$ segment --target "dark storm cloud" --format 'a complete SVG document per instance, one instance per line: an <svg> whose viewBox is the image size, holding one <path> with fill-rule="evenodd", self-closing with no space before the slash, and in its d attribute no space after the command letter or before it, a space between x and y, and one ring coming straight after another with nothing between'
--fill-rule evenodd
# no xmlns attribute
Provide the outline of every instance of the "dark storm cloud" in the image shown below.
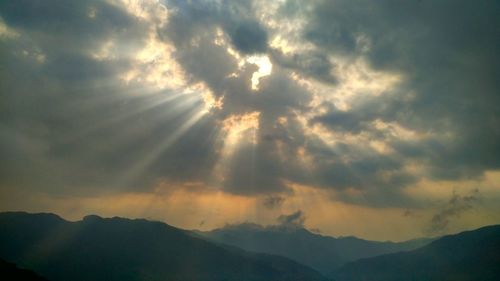
<svg viewBox="0 0 500 281"><path fill-rule="evenodd" d="M303 52L286 56L278 50L269 50L269 55L275 65L272 75L261 78L258 91L252 91L250 81L253 73L258 68L248 64L240 70L235 58L227 52L227 47L214 42L218 28L222 28L229 39L229 43L235 45L235 38L231 29L243 23L257 22L250 2L232 2L227 5L210 1L202 1L194 5L174 1L169 3L175 8L169 16L169 23L161 32L164 40L173 42L177 48L176 57L191 78L193 82L201 81L207 84L216 96L224 98L224 108L216 114L222 119L233 114L242 114L256 111L260 112L257 144L239 147L228 164L227 172L222 183L222 188L227 192L246 195L286 191L285 181L288 180L330 188L344 189L350 187L366 189L369 198L378 197L379 204L389 204L400 199L393 189L416 181L412 176L398 170L403 166L402 160L392 157L381 156L367 149L365 153L360 153L359 148L346 143L338 154L331 155L331 148L326 147L319 142L306 142L302 129L296 127L296 121L293 112L306 112L310 110L308 106L312 96L307 90L299 86L288 76L287 68L330 85L338 81L334 76L334 66L326 54L320 51ZM305 146L318 164L316 169L310 175L299 165L296 152L300 146ZM357 112L362 112L367 123L386 109L388 105L380 105L374 101L359 104ZM277 117L289 117L286 128L276 126ZM342 125L347 130L352 130L359 116L351 116L352 121ZM347 154L355 155L356 162L331 161L342 158ZM324 115L310 121L326 123L331 116ZM383 187L389 189L385 195L378 195L377 191ZM246 54L246 50L236 46L239 53ZM366 130L366 126L359 125L358 131ZM399 102L395 101L391 107L397 107ZM285 152L280 154L276 153L281 149ZM232 73L240 73L233 77Z"/></svg>
<svg viewBox="0 0 500 281"><path fill-rule="evenodd" d="M64 0L34 1L3 1L0 5L1 16L7 25L20 31L27 38L33 40L36 45L49 55L57 57L66 56L71 56L76 54L87 55L100 47L104 40L115 40L119 42L119 46L127 42L126 46L132 50L142 45L146 34L145 25L130 15L123 9L99 0L69 2ZM88 15L94 10L96 15L92 18ZM127 40L131 38L135 38L131 43ZM73 66L70 61L67 66Z"/></svg>
<svg viewBox="0 0 500 281"><path fill-rule="evenodd" d="M453 139L444 140L437 138L421 142L407 143L394 140L394 146L402 156L419 159L431 165L429 177L452 179L481 175L484 170L499 168L500 142L500 131L497 126L500 111L497 105L500 101L498 77L500 73L499 53L500 39L497 35L498 31L500 6L498 2L492 1L471 2L467 1L358 1L322 1L314 10L304 31L304 37L326 53L352 57L365 56L375 69L402 73L405 79L394 94L374 100L371 104L361 101L364 105L355 105L353 110L342 112L335 109L315 119L333 130L341 130L356 133L369 129L369 123L377 119L397 122L418 132L447 132L454 135ZM416 97L411 100L406 98L408 93L414 93Z"/></svg>
<svg viewBox="0 0 500 281"><path fill-rule="evenodd" d="M196 113L203 109L204 104L200 97L182 96L163 102L168 97L177 94L168 90L154 90L132 82L127 84L119 77L134 65L134 56L145 46L149 33L148 23L130 14L122 7L111 5L104 1L18 1L0 3L0 14L6 26L16 32L18 36L0 39L0 64L6 67L0 68L1 110L1 153L4 158L0 170L2 186L36 189L59 194L68 193L92 193L97 189L103 190L111 188L139 188L146 190L162 177L174 181L195 180L200 177L206 178L212 162L216 159L213 150L213 139L200 137L214 135L214 120L208 117L194 125L195 130L184 133L182 142L173 141L166 153L164 148L147 163L143 163L150 153L160 146ZM93 54L109 41L114 42L113 54L117 57L109 60L96 59Z"/></svg>
<svg viewBox="0 0 500 281"><path fill-rule="evenodd" d="M244 195L269 194L285 196L288 182L339 190L338 199L355 203L383 206L409 206L414 203L400 192L402 188L418 181L418 177L404 168L408 160L425 165L426 177L433 179L456 179L480 176L484 171L500 168L499 85L500 40L497 34L499 4L493 1L380 1L356 0L322 1L304 4L300 1L287 1L279 10L277 19L305 16L303 29L296 34L306 48L287 53L269 43L281 29L265 24L257 13L253 1L168 0L168 22L164 25L157 24L160 19L142 19L129 14L125 8L105 1L26 1L1 1L0 15L6 26L18 33L18 37L0 38L0 151L4 157L0 172L2 182L7 185L37 186L59 192L70 187L105 187L147 188L163 178L171 182L199 181L217 186L226 192ZM137 81L125 83L120 77L136 65L133 58L147 43L152 35L175 47L173 56L182 68L190 85L201 82L209 88L215 97L223 99L224 107L211 112L182 133L181 139L170 139L205 105L198 95L183 95L156 106L163 98L177 94L169 90L152 90ZM333 89L342 83L336 58L346 61L365 60L376 70L402 76L402 82L378 95L358 93L352 98L349 110L343 110L325 100L316 108L312 108L313 94L290 76L292 72L303 78L312 79ZM260 112L256 143L243 142L230 158L222 182L212 183L214 168L220 160L222 121L231 116L256 112ZM338 134L364 135L369 140L383 141L394 152L382 154L368 145L341 140L329 145L319 137L305 134L305 130L318 125ZM273 64L272 74L260 78L258 90L252 89L251 79L258 66L247 62L243 66L228 50L229 46L241 55L267 55ZM394 123L427 137L404 140L374 126L375 121ZM95 55L108 41L113 43L114 59L99 60ZM352 189L362 195L353 198L345 192ZM304 164L304 158L310 159L310 164ZM304 125L298 117L307 119Z"/></svg>
<svg viewBox="0 0 500 281"><path fill-rule="evenodd" d="M256 20L254 12L252 8L252 1L195 1L191 3L187 3L181 0L168 0L167 5L175 9L174 15L170 22L167 32L173 40L178 44L186 44L192 37L202 34L214 26L221 27L228 35L233 46L239 51L244 54L249 54L262 53L266 52L268 43L268 35L266 29Z"/></svg>
<svg viewBox="0 0 500 281"><path fill-rule="evenodd" d="M223 97L224 107L216 114L221 120L231 115L245 114L256 111L260 112L257 144L239 147L230 160L221 186L225 191L237 194L250 195L285 191L286 187L283 181L287 176L288 168L276 152L277 141L275 137L281 133L280 140L289 139L286 133L275 128L275 122L278 117L291 115L291 110L305 110L311 98L310 94L296 83L283 71L274 68L272 75L260 79L259 90L255 91L251 88L252 74L259 69L256 65L248 64L239 69L237 60L227 51L227 46L215 44L214 39L217 35L217 28L224 30L230 44L242 55L267 51L267 33L254 15L251 1L230 1L224 2L202 1L195 5L188 5L183 1L172 1L168 3L174 8L169 18L169 23L161 33L166 41L171 41L177 48L176 57L193 82L201 81L207 84L216 97ZM238 76L230 75L237 72Z"/></svg>
<svg viewBox="0 0 500 281"><path fill-rule="evenodd" d="M232 114L242 114L255 111L261 112L259 139L275 133L272 127L276 117L289 114L289 110L303 108L311 97L284 74L277 71L270 77L261 78L262 94L252 94L250 79L257 66L247 65L238 78L228 76L238 70L237 62L227 51L226 47L214 43L218 28L222 28L232 45L243 54L265 51L267 47L267 33L254 17L249 1L233 2L221 5L208 1L195 5L189 5L183 1L171 4L169 24L155 31L163 40L176 46L175 57L186 72L189 82L205 82L217 97L224 97L224 110L206 116L193 127L182 133L182 141L175 140L163 149L159 150L189 119L203 108L203 101L198 97L181 96L155 107L163 98L177 94L168 90L153 91L133 81L126 85L119 76L134 66L133 56L143 48L149 38L149 23L128 13L125 8L98 1L71 3L64 1L37 1L19 5L12 3L2 3L0 13L7 27L17 32L19 37L1 40L2 60L10 69L2 69L2 101L2 150L7 164L2 165L2 182L8 186L34 187L56 193L92 193L95 188L105 189L114 188L147 190L159 180L165 179L171 182L198 181L209 182L220 151L220 142L217 138L221 120ZM272 141L255 147L239 149L232 158L228 173L221 185L226 192L248 195L286 190L282 180L284 175ZM109 41L114 43L114 59L100 60L93 55ZM23 50L44 55L43 63L23 54ZM49 19L37 11L44 11L54 16Z"/></svg>
<svg viewBox="0 0 500 281"><path fill-rule="evenodd" d="M311 124L319 123L329 128L334 131L357 134L366 131L376 135L377 131L373 126L372 122L378 120L388 122L404 120L407 114L412 110L411 106L405 98L401 96L400 92L392 90L384 92L383 97L366 95L362 95L352 99L352 108L348 110L341 110L331 104L327 103L321 105L327 112L316 116L310 120ZM390 136L384 135L383 137L387 138Z"/></svg>
<svg viewBox="0 0 500 281"><path fill-rule="evenodd" d="M318 187L340 191L337 196L342 201L358 204L376 206L394 206L398 207L409 206L414 206L415 202L400 192L401 188L417 182L418 178L404 170L404 160L397 155L383 155L364 145L344 143L339 143L334 146L327 146L321 140L310 141L305 145L314 160L314 168L311 175L300 177L300 173L292 172L290 178L304 184L311 184ZM358 193L353 197L348 191L353 189Z"/></svg>
<svg viewBox="0 0 500 281"><path fill-rule="evenodd" d="M265 30L256 22L241 22L243 23L238 23L235 27L228 30L234 46L243 53L247 54L260 53L265 52L267 48L267 34Z"/></svg>

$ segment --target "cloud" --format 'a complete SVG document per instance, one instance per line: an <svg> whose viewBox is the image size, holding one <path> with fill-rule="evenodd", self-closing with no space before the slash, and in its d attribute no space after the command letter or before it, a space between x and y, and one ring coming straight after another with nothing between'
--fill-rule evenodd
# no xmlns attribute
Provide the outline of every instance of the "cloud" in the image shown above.
<svg viewBox="0 0 500 281"><path fill-rule="evenodd" d="M284 202L273 194L290 195L293 183L335 192L329 199L362 205L412 208L422 203L402 191L422 180L461 180L481 177L485 171L499 170L498 90L499 42L494 29L499 5L493 2L481 5L465 1L374 2L366 0L299 2L182 0L154 1L88 1L69 4L61 0L31 1L4 1L0 4L1 28L12 35L0 37L0 81L0 151L5 160L0 169L1 185L56 194L77 195L96 192L151 191L162 181L181 187L187 182L199 182L228 194L264 198L263 205L272 208ZM268 72L260 77L258 87L252 87L252 78L263 66L258 62L269 62ZM251 127L244 116L253 116Z"/></svg>
<svg viewBox="0 0 500 281"><path fill-rule="evenodd" d="M169 3L175 7L169 17L169 24L161 31L166 41L172 41L177 48L176 57L192 81L206 84L215 97L223 100L223 106L220 111L214 113L214 117L221 121L255 112L259 112L258 129L255 133L256 142L251 144L239 144L237 149L223 160L227 163L223 169L224 173L220 185L225 191L236 194L252 195L286 191L286 187L283 181L287 173L282 167L284 163L276 151L278 140L273 137L279 135L290 140L285 130L273 126L277 119L286 116L293 117L293 110L305 110L312 96L289 76L287 72L274 68L270 74L260 78L258 90L252 89L251 79L258 66L246 60L246 55L267 51L267 35L250 4L246 1L222 5L209 1L201 3L201 6L189 5L173 1Z"/></svg>
<svg viewBox="0 0 500 281"><path fill-rule="evenodd" d="M335 66L329 59L326 54L319 52L311 52L295 53L292 55L287 55L278 49L270 50L271 57L273 58L273 62L277 63L284 68L291 69L298 71L305 76L313 78L326 83L337 83L337 78L333 75Z"/></svg>
<svg viewBox="0 0 500 281"><path fill-rule="evenodd" d="M231 40L233 44L237 49L243 53L247 54L260 53L265 52L267 48L267 34L265 30L256 22L240 22L235 27L228 30Z"/></svg>
<svg viewBox="0 0 500 281"><path fill-rule="evenodd" d="M270 195L264 199L263 204L266 208L270 209L274 209L280 207L284 202L286 200L285 197L283 197L276 195Z"/></svg>
<svg viewBox="0 0 500 281"><path fill-rule="evenodd" d="M304 214L301 210L300 210L288 215L280 215L277 219L277 221L283 226L298 227L304 227L304 223L306 218Z"/></svg>
<svg viewBox="0 0 500 281"><path fill-rule="evenodd" d="M186 181L201 176L206 178L210 171L204 164L216 160L209 139L198 145L199 134L208 135L213 134L213 119L207 118L191 125L199 129L194 132L182 130L184 124L195 121L192 117L205 107L201 94L184 94L177 89L157 87L154 78L151 83L144 80L158 74L153 66L164 53L150 54L150 45L159 44L156 48L163 48L155 34L161 23L157 18L162 6L154 1L143 2L144 14L140 17L129 11L129 7L118 2L90 1L69 4L65 1L32 1L0 4L0 15L8 28L16 31L19 36L0 41L0 48L5 56L1 56L2 64L10 66L1 70L2 112L0 150L10 165L2 165L0 172L3 186L40 190L54 194L82 194L108 190L149 190L166 174L173 181ZM128 81L123 78L137 67L141 69L140 78ZM160 73L161 79L173 79L169 73ZM176 132L183 137L183 143L177 142ZM166 146L170 148L167 153L161 148ZM156 150L157 155L147 156ZM206 156L206 163L200 160ZM177 159L175 165L170 159Z"/></svg>
<svg viewBox="0 0 500 281"><path fill-rule="evenodd" d="M432 216L429 227L428 232L432 234L441 234L446 232L451 221L459 219L463 214L473 209L480 203L481 199L480 193L478 189L475 189L467 195L461 195L454 192L452 196L445 206L435 214Z"/></svg>
<svg viewBox="0 0 500 281"><path fill-rule="evenodd" d="M259 143L256 148L240 146L232 156L224 181L212 181L215 168L221 160L220 150L225 144L220 124L229 116L261 111L259 139L276 134L272 124L279 116L288 115L292 109L306 107L310 96L284 73L275 70L270 77L261 78L261 94L254 95L249 83L256 66L249 63L239 70L238 59L227 50L232 46L244 54L263 51L267 41L264 29L252 15L251 7L244 3L234 3L235 7L211 5L200 6L171 2L166 14L155 14L166 9L159 2L147 1L135 6L117 1L93 1L68 5L56 0L42 3L37 1L23 4L2 3L0 14L8 28L16 31L20 36L1 41L2 63L12 67L2 72L2 128L1 149L9 163L0 170L3 185L31 189L40 189L53 194L81 194L111 190L150 190L163 179L182 185L184 181L203 181L217 186L230 193L250 195L285 190L281 162L274 152L276 142ZM224 100L223 110L200 116L206 105L203 99L207 94ZM244 42L246 35L241 32L247 32L263 42ZM36 12L40 9L55 16L50 18L42 17ZM224 33L222 45L215 42L221 28ZM250 160L254 159L254 174L248 173ZM162 19L168 15L168 24Z"/></svg>
<svg viewBox="0 0 500 281"><path fill-rule="evenodd" d="M499 149L498 142L487 141L500 138L495 124L498 114L496 108L485 103L495 104L499 102L497 92L499 86L495 74L499 73L500 67L497 49L500 43L491 23L497 21L495 14L499 9L498 2L478 5L465 1L415 1L396 3L389 1L373 2L360 0L356 1L320 1L309 16L309 20L304 29L303 37L325 53L353 58L364 57L377 70L400 73L404 78L404 82L390 92L379 97L356 101L350 110L343 110L333 107L326 113L312 120L321 123L332 130L340 130L356 134L372 130L371 123L376 120L395 122L413 131L429 134L427 138L412 141L394 140L390 143L401 156L426 162L430 167L428 176L437 179L455 179L481 175L486 170L499 168L500 163L492 155L498 154Z"/></svg>

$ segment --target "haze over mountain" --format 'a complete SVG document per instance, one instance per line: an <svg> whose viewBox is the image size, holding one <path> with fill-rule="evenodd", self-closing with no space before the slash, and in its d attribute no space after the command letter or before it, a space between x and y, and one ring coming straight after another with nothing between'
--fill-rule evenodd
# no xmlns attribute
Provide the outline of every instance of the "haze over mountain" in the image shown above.
<svg viewBox="0 0 500 281"><path fill-rule="evenodd" d="M293 281L326 281L328 276L337 281L410 281L415 280L438 281L497 281L500 273L500 225L490 226L440 238L414 250L407 250L427 242L419 240L399 243L367 241L353 237L334 238L315 234L297 225L278 225L265 227L254 224L231 225L205 233L182 230L160 222L148 221L143 219L103 218L93 215L87 216L81 221L69 222L56 215L46 213L32 214L21 212L0 213L0 269L4 276L15 276L11 280L44 280L39 274L53 281L76 280L136 281L195 280L258 281L262 280ZM361 255L375 255L379 252L400 250L400 252L359 259L336 268L340 260L354 259ZM250 248L269 247L250 250L265 252L259 254L216 242L222 239ZM324 276L306 265L321 267ZM268 254L280 251L285 257ZM325 263L318 263L323 258Z"/></svg>
<svg viewBox="0 0 500 281"><path fill-rule="evenodd" d="M494 225L443 237L421 248L411 251L385 255L377 257L364 259L347 264L337 271L335 278L339 281L394 281L415 280L438 281L495 281L500 280L500 225Z"/></svg>
<svg viewBox="0 0 500 281"><path fill-rule="evenodd" d="M97 216L87 216L82 221L68 222L53 214L32 214L15 212L17 213L0 213L0 258L13 262L24 268L28 268L54 281L79 281L98 280L109 281L178 280L253 280L301 280L322 281L326 279L317 272L296 262L282 257L264 254L250 253L239 249L217 245L195 237L190 233L159 222L114 218L105 219Z"/></svg>
<svg viewBox="0 0 500 281"><path fill-rule="evenodd" d="M364 240L354 237L344 237L336 238L313 233L299 225L295 224L287 224L264 226L248 223L227 226L210 231L197 233L214 241L234 246L250 251L280 255L294 260L311 267L326 275L331 274L332 270L349 262L362 258L371 257L383 254L415 249L421 246L428 244L433 239L420 239L397 243L391 242L381 242Z"/></svg>

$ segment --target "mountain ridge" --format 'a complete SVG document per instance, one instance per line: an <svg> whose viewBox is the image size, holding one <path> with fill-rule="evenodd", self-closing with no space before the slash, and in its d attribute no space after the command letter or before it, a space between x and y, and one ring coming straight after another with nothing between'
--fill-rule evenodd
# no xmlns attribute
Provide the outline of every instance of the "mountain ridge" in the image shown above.
<svg viewBox="0 0 500 281"><path fill-rule="evenodd" d="M48 281L48 280L32 271L22 268L17 267L17 265L6 261L0 258L0 275L3 280L11 280L34 281Z"/></svg>
<svg viewBox="0 0 500 281"><path fill-rule="evenodd" d="M364 280L381 281L425 280L430 281L472 281L476 280L489 281L499 280L500 272L500 225L491 225L472 230L464 231L459 233L444 236L418 249L410 251L383 255L376 257L362 259L347 264L337 270L333 275L338 281L360 281Z"/></svg>
<svg viewBox="0 0 500 281"><path fill-rule="evenodd" d="M426 244L433 239L421 239L402 242L383 242L366 240L351 236L339 238L313 233L299 225L276 225L264 226L252 223L244 223L242 224L230 225L209 231L196 231L197 234L213 241L238 247L250 251L280 255L291 259L315 269L327 276L335 269L348 262L365 257L376 256L382 254L414 249Z"/></svg>
<svg viewBox="0 0 500 281"><path fill-rule="evenodd" d="M161 222L152 222L144 219L104 218L93 215L87 216L80 221L70 222L52 214L32 214L19 212L0 213L0 258L32 270L54 281L72 280L77 281L89 280L104 281L125 280L129 281L156 280L244 280L254 281L275 280L291 281L314 280L322 281L327 280L320 273L287 258L265 254L250 253L236 248L223 247L205 240L194 237L185 231Z"/></svg>

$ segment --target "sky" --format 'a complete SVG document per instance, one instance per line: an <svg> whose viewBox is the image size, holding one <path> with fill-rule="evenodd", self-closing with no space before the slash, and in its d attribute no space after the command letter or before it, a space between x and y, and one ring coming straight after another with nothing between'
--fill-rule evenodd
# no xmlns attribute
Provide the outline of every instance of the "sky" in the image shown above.
<svg viewBox="0 0 500 281"><path fill-rule="evenodd" d="M437 236L500 222L500 2L487 0L379 0L252 0L20 0L0 2L0 211L53 212L73 221L89 214L146 218L163 221L181 228L206 230L249 221L265 225L293 222L325 235L340 236L354 235L365 239L398 241L426 236Z"/></svg>

